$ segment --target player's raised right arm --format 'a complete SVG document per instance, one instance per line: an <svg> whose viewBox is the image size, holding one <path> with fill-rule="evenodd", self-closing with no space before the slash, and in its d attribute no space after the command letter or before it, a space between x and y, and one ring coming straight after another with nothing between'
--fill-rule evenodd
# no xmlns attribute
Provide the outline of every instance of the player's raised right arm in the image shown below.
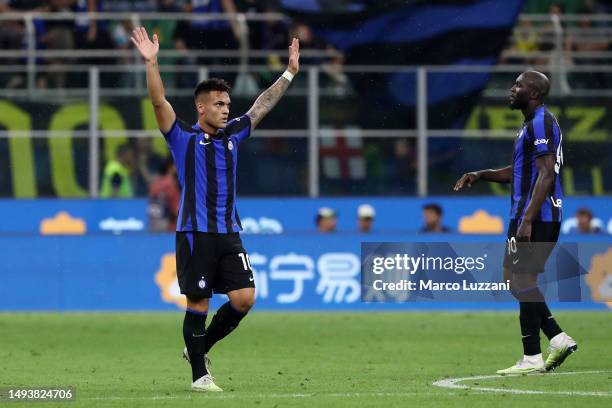
<svg viewBox="0 0 612 408"><path fill-rule="evenodd" d="M163 84L160 76L158 62L157 58L159 50L159 42L156 34L153 35L153 41L150 40L144 27L137 27L133 32L131 39L145 60L146 64L146 75L148 94L154 109L159 128L162 132L166 133L170 130L176 119L176 115L171 105L165 98Z"/></svg>
<svg viewBox="0 0 612 408"><path fill-rule="evenodd" d="M492 169L481 170L464 174L456 183L453 191L459 191L466 185L469 187L480 180L501 183L510 183L512 175L512 166L507 166L503 168L494 170Z"/></svg>

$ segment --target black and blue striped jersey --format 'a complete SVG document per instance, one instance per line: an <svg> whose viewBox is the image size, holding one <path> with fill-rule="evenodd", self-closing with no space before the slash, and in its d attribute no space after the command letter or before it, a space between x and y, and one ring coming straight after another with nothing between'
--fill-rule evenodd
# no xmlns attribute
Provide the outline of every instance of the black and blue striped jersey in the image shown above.
<svg viewBox="0 0 612 408"><path fill-rule="evenodd" d="M531 117L526 120L515 142L512 169L511 192L511 219L522 219L531 197L537 177L536 158L545 155L556 155L553 184L540 210L539 214L533 221L561 222L562 216L562 207L563 195L560 177L560 171L563 163L562 140L562 134L557 120L547 109L545 105L540 105Z"/></svg>
<svg viewBox="0 0 612 408"><path fill-rule="evenodd" d="M245 115L229 121L225 129L219 129L215 135L204 132L197 123L191 126L177 119L168 132L164 134L175 161L181 189L180 205L176 231L194 231L218 233L240 232L242 228L236 208L236 176L238 147L243 140L250 136L251 128L250 118Z"/></svg>

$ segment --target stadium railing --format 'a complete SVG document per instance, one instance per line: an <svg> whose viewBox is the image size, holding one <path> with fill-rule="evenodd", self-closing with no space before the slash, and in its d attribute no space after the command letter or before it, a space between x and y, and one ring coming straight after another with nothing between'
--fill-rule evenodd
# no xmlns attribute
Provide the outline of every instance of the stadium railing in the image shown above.
<svg viewBox="0 0 612 408"><path fill-rule="evenodd" d="M448 151L439 152L439 145L453 139L456 151L471 143L501 141L499 152L506 150L520 123L520 118L499 122L482 104L494 101L499 109L515 76L525 67L534 67L550 74L554 85L553 94L572 123L569 140L602 142L610 138L610 125L601 118L610 116L606 110L612 95L612 64L565 65L568 57L578 57L583 54L560 48L566 33L576 29L563 27L588 18L599 24L609 24L612 20L610 15L565 16L559 18L546 16L521 16L521 21L530 19L543 24L552 20L555 44L544 65L532 65L526 58L519 63L491 66L423 66L417 67L304 65L301 79L288 91L287 98L293 98L303 119L295 126L264 125L256 132L260 138L300 139L306 154L293 173L308 175L304 188L293 193L315 196L342 193L360 193L362 170L342 169L350 165L351 146L327 148L327 141L340 135L348 140L360 140L357 155L364 155L369 146L384 153L380 159L390 161L394 158L379 141L407 141L409 152L402 157L414 164L399 182L413 187L400 186L392 193L424 196L439 193L431 186L456 176L460 165L448 163L452 159L464 165L472 165L467 158L448 157ZM4 126L0 138L83 138L88 146L88 170L87 193L92 197L98 197L102 153L100 140L148 137L160 138L150 127L129 125L116 129L101 129L100 108L113 98L147 97L143 63L133 50L36 50L32 23L35 18L63 19L80 17L73 13L0 13L0 21L23 19L28 37L26 50L0 50L0 59L26 57L26 64L0 66L0 75L22 74L27 76L27 85L23 88L0 90L0 97L16 102L85 103L91 113L86 129L28 129ZM168 97L188 100L195 82L213 75L229 75L233 77L234 95L244 107L265 85L264 76L281 73L266 65L246 64L245 56L263 56L271 51L248 49L248 21L279 21L287 18L281 14L199 16L187 14L90 13L87 18L102 19L130 19L135 26L148 19L166 18L175 20L237 18L242 26L242 45L239 51L216 50L194 51L196 56L238 56L242 62L234 66L206 66L162 65L162 74L173 76L166 85ZM37 60L48 55L61 56L116 56L125 54L128 60L125 65L113 66L61 65L64 72L82 76L80 83L65 89L39 89L35 85L36 74L53 72L58 68L38 64ZM353 80L369 74L400 74L406 76L404 95L388 97L390 105L403 107L389 114L396 117L388 123L379 118L387 115L385 106L371 109ZM461 113L461 95L450 95L457 120L444 120L436 106L441 100L440 89L444 83L462 83L483 81L486 86L481 98L465 104L473 111ZM598 169L591 169L593 186L589 193L602 194L606 191L601 168L606 162L586 149L585 154ZM302 55L334 57L335 51L303 50ZM331 164L321 153L325 150L336 150L340 158ZM338 184L336 177L356 180L357 188ZM184 86L178 84L177 77L194 79ZM177 51L165 50L163 55L170 57L180 55ZM481 146L474 149L480 155L491 156ZM503 155L490 165L506 163ZM580 109L587 109L589 116L580 117ZM522 57L543 56L539 54L521 53ZM611 28L605 26L596 29L607 33ZM567 109L568 100L580 99ZM482 116L490 126L481 126ZM600 153L607 151L597 144ZM590 28L582 34L595 32ZM546 27L535 30L547 31Z"/></svg>
<svg viewBox="0 0 612 408"><path fill-rule="evenodd" d="M271 157L271 162L280 157L279 168L290 165L293 176L286 184L303 184L303 188L280 193L294 195L364 194L380 184L382 192L404 195L441 194L437 186L449 184L459 173L475 166L501 166L510 161L512 139L523 122L519 112L509 110L506 105L509 88L524 66L498 66L488 67L428 66L416 67L345 66L346 83L339 89L320 66L305 67L283 101L257 131L257 138L242 148L266 149L256 144L273 137L290 144L303 154L282 153ZM98 197L101 164L112 157L112 149L130 138L154 138L159 152L167 154L165 146L147 112L143 64L135 66L111 67L77 67L87 73L87 87L63 90L52 89L38 90L31 96L27 90L0 90L0 98L19 111L19 115L5 111L0 138L30 146L21 150L10 147L9 155L32 151L32 138L73 139L81 147L87 145L87 191L90 197ZM612 66L575 66L568 70L573 88L570 96L561 93L551 95L551 105L562 123L566 147L574 144L573 161L592 166L581 170L593 179L585 192L599 195L609 189L603 176L607 170L610 132L609 109L612 92ZM232 83L247 82L240 79L240 67L211 67L188 71L184 68L162 67L162 74L175 72L195 78L183 88L169 88L168 95L180 117L192 118L192 88L195 81L218 71L224 76L236 74ZM404 74L400 93L379 95L386 101L382 103L360 94L359 79L368 74ZM258 79L248 87L237 86L233 95L234 113L246 111L256 96L267 84L260 77L270 73L270 68L250 66L248 74ZM379 165L392 166L377 181L364 174L368 155L373 155ZM63 108L78 105L91 114L79 125L57 118L70 112ZM120 74L133 86L115 89L113 85ZM383 93L394 87L390 76L377 91ZM567 191L579 193L585 189L568 181ZM554 77L556 71L547 66L536 67ZM250 191L245 194L276 194L263 189ZM24 127L20 114L29 116L30 126ZM20 157L13 157L5 163L28 162ZM63 160L49 151L52 164ZM264 159L246 166L264 166ZM69 150L63 154L80 155ZM448 82L458 85L449 89ZM483 93L479 84L487 86ZM577 153L585 157L577 161ZM72 193L56 193L65 197ZM243 162L250 155L242 154ZM387 188L390 182L397 189Z"/></svg>

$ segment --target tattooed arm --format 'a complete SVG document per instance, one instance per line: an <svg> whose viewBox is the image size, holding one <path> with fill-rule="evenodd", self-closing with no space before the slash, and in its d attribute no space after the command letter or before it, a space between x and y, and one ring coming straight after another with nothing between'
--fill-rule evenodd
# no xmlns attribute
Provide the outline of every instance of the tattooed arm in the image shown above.
<svg viewBox="0 0 612 408"><path fill-rule="evenodd" d="M253 130L259 123L272 109L284 94L288 88L292 77L298 73L299 69L299 40L294 38L289 49L289 61L287 69L289 73L289 78L284 74L271 86L267 89L258 97L253 105L247 113L251 121L251 130Z"/></svg>

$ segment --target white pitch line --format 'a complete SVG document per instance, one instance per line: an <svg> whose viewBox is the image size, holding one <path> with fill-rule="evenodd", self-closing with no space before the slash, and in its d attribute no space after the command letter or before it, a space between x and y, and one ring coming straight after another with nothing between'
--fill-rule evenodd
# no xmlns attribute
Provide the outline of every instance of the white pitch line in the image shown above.
<svg viewBox="0 0 612 408"><path fill-rule="evenodd" d="M435 381L432 385L440 387L453 389L474 390L476 391L515 394L528 394L551 395L586 396L595 396L608 397L612 396L612 391L553 391L531 390L504 388L480 387L471 386L457 383L470 380L481 380L514 377L519 377L523 375L501 375L497 374L495 375L472 376L470 377L452 378ZM600 374L612 372L609 370L602 370L598 371L566 372L531 374L529 376L571 375L584 374Z"/></svg>

